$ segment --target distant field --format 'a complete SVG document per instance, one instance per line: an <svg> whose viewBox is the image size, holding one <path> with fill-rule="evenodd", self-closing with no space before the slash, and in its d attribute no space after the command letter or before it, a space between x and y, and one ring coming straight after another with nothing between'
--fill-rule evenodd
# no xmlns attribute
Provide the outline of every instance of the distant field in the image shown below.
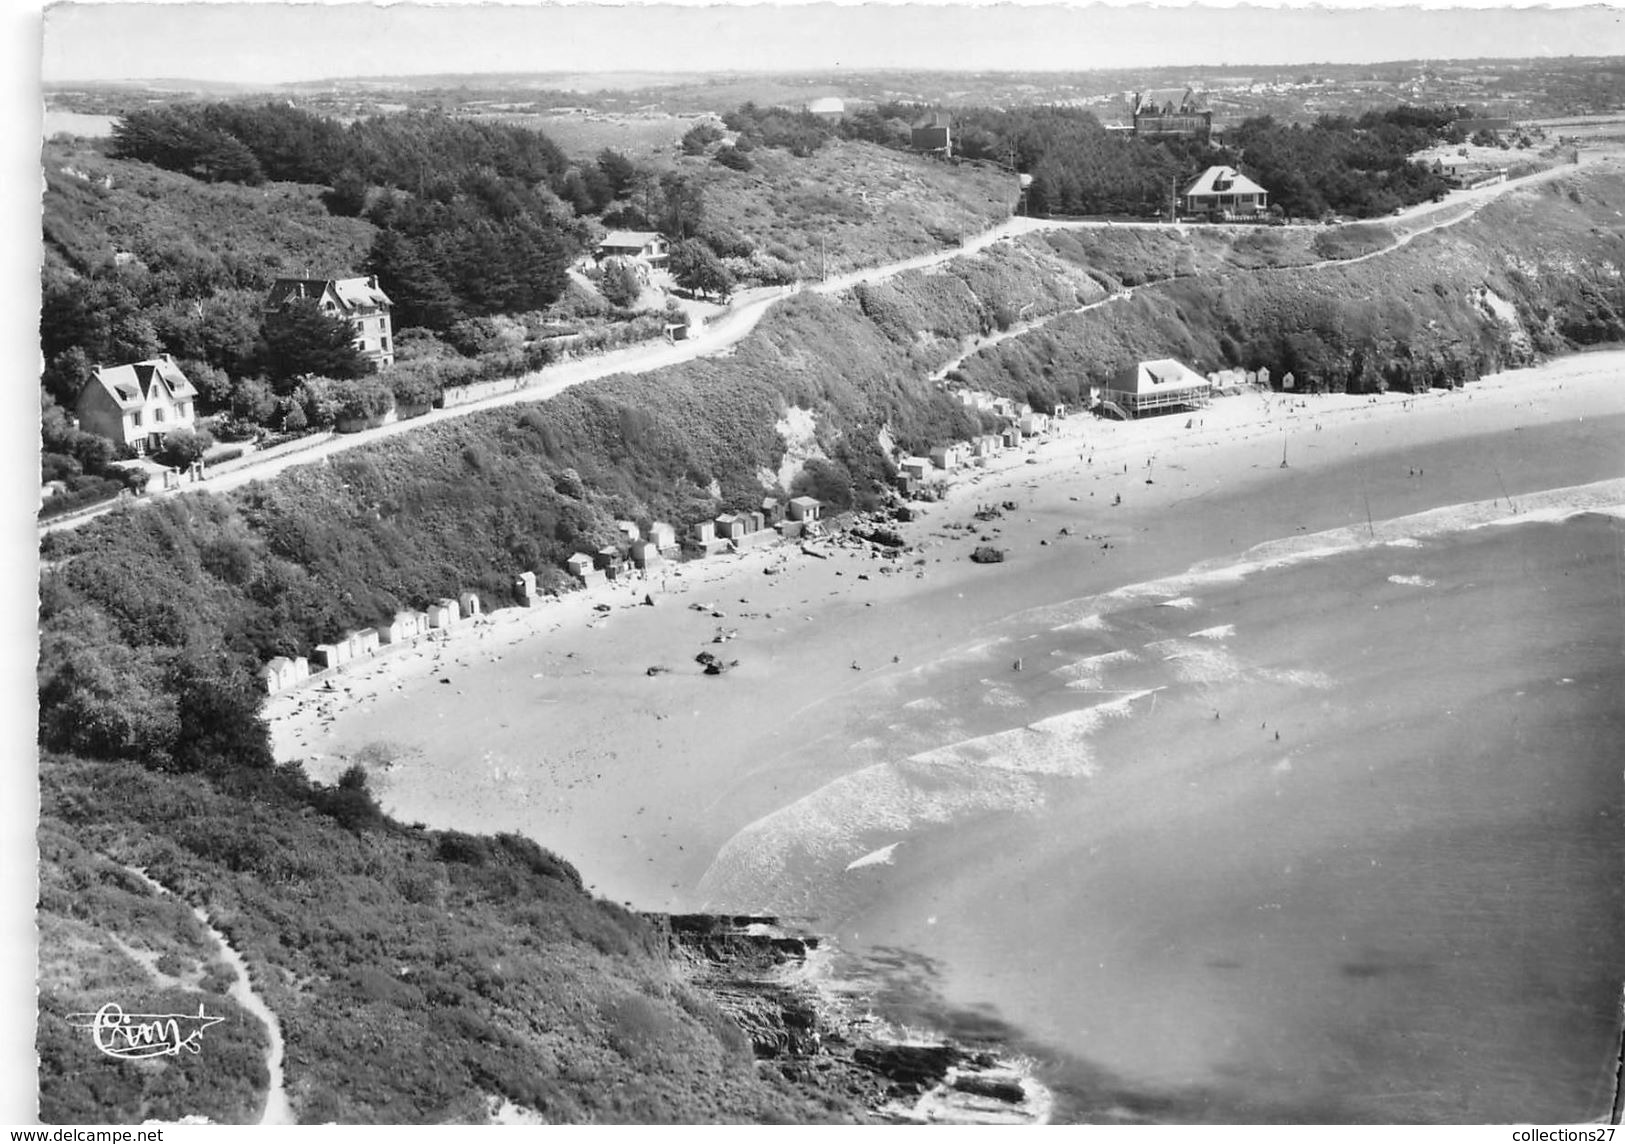
<svg viewBox="0 0 1625 1144"><path fill-rule="evenodd" d="M60 133L85 138L99 138L111 136L117 117L53 109L46 109L43 118L43 137L48 139Z"/></svg>
<svg viewBox="0 0 1625 1144"><path fill-rule="evenodd" d="M606 113L591 112L575 114L491 113L473 116L478 119L540 130L572 158L591 158L607 147L636 160L645 161L652 157L670 158L685 132L698 122L698 117L660 114L617 115Z"/></svg>

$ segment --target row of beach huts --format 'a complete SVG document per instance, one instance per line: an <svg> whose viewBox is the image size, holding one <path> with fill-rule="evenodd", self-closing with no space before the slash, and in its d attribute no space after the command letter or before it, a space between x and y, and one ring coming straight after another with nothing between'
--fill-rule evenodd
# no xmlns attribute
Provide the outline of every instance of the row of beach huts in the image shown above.
<svg viewBox="0 0 1625 1144"><path fill-rule="evenodd" d="M332 643L318 645L310 656L277 656L264 665L261 676L268 694L275 694L380 653L384 648L447 632L484 614L478 594L467 590L455 598L442 598L423 611L399 611L388 625L357 630ZM760 509L745 513L730 513L697 523L692 529L690 546L706 555L775 539L811 535L819 529L823 502L805 495L789 499L765 498ZM629 567L646 573L682 551L674 527L656 520L645 530L632 520L616 521L623 543L603 547L594 554L576 552L566 562L566 569L586 587L626 577ZM526 570L514 582L515 603L528 608L538 600L536 573Z"/></svg>
<svg viewBox="0 0 1625 1144"><path fill-rule="evenodd" d="M823 505L816 497L802 496L786 499L766 497L758 510L724 513L691 526L687 540L691 550L705 556L783 538L791 539L818 531ZM675 528L667 522L654 521L643 531L635 521L616 521L623 543L603 547L595 553L577 552L566 560L566 569L585 586L622 578L629 566L646 574L683 550Z"/></svg>
<svg viewBox="0 0 1625 1144"><path fill-rule="evenodd" d="M465 620L473 620L482 614L481 598L473 591L465 591L455 598L442 598L423 611L405 610L397 613L388 625L357 630L332 643L317 645L312 656L278 656L267 662L262 669L263 682L269 694L276 694L316 676L336 671L348 664L377 654L385 647L411 642L436 632L448 632ZM535 600L535 574L525 571L514 586L520 602L528 605Z"/></svg>
<svg viewBox="0 0 1625 1144"><path fill-rule="evenodd" d="M966 408L1006 418L1010 423L1000 431L980 435L968 441L953 442L933 448L927 457L905 456L898 461L897 489L905 496L914 494L935 476L948 474L967 467L985 467L991 458L1007 450L1017 449L1027 440L1047 435L1055 431L1058 422L1066 419L1069 407L1058 402L1052 414L1034 411L1030 405L976 390L960 389L953 393Z"/></svg>

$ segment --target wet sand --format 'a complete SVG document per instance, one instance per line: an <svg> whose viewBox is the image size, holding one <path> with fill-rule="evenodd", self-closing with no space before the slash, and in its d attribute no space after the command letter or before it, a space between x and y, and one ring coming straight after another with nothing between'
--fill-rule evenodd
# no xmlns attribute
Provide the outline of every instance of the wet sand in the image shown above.
<svg viewBox="0 0 1625 1144"><path fill-rule="evenodd" d="M870 762L861 731L915 673L926 672L998 620L1027 609L1183 571L1202 561L1231 559L1256 544L1460 504L1625 477L1625 352L1586 354L1424 396L1228 397L1199 412L1121 424L1074 416L1055 438L999 459L995 468L959 478L948 497L900 531L925 549L890 562L862 547L824 547L825 560L784 545L669 568L664 575L489 616L437 645L427 641L348 669L331 695L314 685L267 701L277 755L329 780L351 759L368 760L384 806L403 820L471 830L521 830L576 863L601 894L646 908L776 905L770 901L708 901L700 885L722 847L746 826ZM722 677L704 677L693 656L708 649L740 665ZM967 560L982 536L1010 552L1006 563L981 566ZM1010 500L1020 508L963 532L977 506Z"/></svg>

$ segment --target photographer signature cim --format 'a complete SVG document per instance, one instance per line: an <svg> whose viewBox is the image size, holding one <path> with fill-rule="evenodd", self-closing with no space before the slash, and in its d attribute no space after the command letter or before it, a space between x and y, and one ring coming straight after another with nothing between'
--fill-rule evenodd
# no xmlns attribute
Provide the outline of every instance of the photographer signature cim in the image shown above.
<svg viewBox="0 0 1625 1144"><path fill-rule="evenodd" d="M94 1045L104 1054L119 1059L131 1060L165 1056L178 1056L182 1050L195 1054L199 1053L203 1031L224 1020L221 1016L207 1015L201 1002L196 1015L128 1013L116 1002L108 1002L93 1013L74 1013L68 1015L73 1027L91 1030Z"/></svg>

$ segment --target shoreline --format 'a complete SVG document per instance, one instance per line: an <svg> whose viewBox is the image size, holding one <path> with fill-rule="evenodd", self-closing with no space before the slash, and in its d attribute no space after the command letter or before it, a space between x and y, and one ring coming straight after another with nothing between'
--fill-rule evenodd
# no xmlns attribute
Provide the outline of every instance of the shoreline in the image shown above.
<svg viewBox="0 0 1625 1144"><path fill-rule="evenodd" d="M1292 453L1315 448L1327 429L1345 431L1361 423L1390 427L1409 413L1473 405L1485 413L1528 407L1536 420L1554 421L1543 407L1570 381L1581 387L1597 385L1599 373L1625 373L1625 350L1575 354L1538 366L1488 376L1462 390L1409 394L1303 396L1251 393L1217 399L1205 409L1128 422L1107 421L1081 414L1057 423L1060 431L993 457L986 469L964 468L949 477L943 499L918 507L915 521L893 525L906 541L908 554L946 542L941 522L1013 492L1023 501L1042 502L1045 485L1076 475L1079 461L1097 481L1106 474L1152 485L1159 462L1165 474L1200 454L1280 438L1290 468ZM320 767L327 759L320 736L339 719L389 694L428 683L428 677L451 679L455 694L466 694L451 675L503 662L510 650L551 640L564 644L609 626L621 606L640 607L647 593L658 611L677 605L726 614L733 609L714 604L766 573L784 578L820 563L797 542L783 540L742 551L664 566L662 570L542 599L530 607L497 607L447 634L428 636L266 698L263 708L278 762L302 760ZM1247 467L1221 460L1230 481L1245 480L1264 467L1255 456ZM1140 489L1132 489L1119 518L1133 521L1157 505L1139 508ZM1624 381L1611 411L1600 393L1592 399L1606 411L1625 412ZM892 583L940 577L935 569L890 577ZM837 552L853 543L836 535L815 543ZM1013 522L1001 522L998 531L982 534L1002 540ZM1456 425L1453 432L1428 437L1473 435ZM1020 511L1055 507L1036 503ZM1511 431L1503 425L1480 431ZM904 557L886 564L907 565Z"/></svg>

